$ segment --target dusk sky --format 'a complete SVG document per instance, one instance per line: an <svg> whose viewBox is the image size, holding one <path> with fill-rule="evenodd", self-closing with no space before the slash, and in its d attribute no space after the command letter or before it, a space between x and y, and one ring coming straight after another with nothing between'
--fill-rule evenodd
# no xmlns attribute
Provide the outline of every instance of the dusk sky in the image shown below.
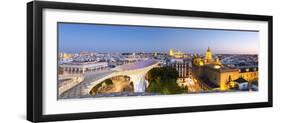
<svg viewBox="0 0 281 123"><path fill-rule="evenodd" d="M212 52L216 54L257 54L259 47L259 33L255 31L240 31L222 30L200 29L179 28L153 27L138 26L110 25L84 24L59 23L58 28L59 52L68 52L73 53L83 51L106 52L168 52L170 48L181 51L189 53L204 53L209 46Z"/></svg>

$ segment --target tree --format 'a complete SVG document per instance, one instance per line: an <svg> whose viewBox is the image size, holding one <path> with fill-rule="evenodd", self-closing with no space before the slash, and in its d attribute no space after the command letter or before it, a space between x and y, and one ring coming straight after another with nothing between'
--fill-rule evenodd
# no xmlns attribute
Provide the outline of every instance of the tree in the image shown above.
<svg viewBox="0 0 281 123"><path fill-rule="evenodd" d="M98 91L100 87L101 88L104 83L106 86L111 85L113 85L113 83L111 79L107 79L102 82L93 87L90 92L92 95L99 93Z"/></svg>
<svg viewBox="0 0 281 123"><path fill-rule="evenodd" d="M149 85L147 89L147 92L155 93L168 94L174 94L183 93L184 91L184 89L178 86L177 81L178 74L177 70L171 67L163 67L159 68L154 68L148 72L147 77L148 80L150 84Z"/></svg>

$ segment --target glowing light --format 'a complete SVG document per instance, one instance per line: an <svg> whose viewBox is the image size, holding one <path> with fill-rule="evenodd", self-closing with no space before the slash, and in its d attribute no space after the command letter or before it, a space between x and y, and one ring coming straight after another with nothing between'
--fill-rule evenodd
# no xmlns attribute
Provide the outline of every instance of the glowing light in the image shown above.
<svg viewBox="0 0 281 123"><path fill-rule="evenodd" d="M215 65L214 68L216 69L220 69L222 67L218 65Z"/></svg>
<svg viewBox="0 0 281 123"><path fill-rule="evenodd" d="M201 66L205 65L204 64L203 61L200 61L199 64Z"/></svg>
<svg viewBox="0 0 281 123"><path fill-rule="evenodd" d="M224 86L220 86L220 90L224 91L228 89L228 88Z"/></svg>

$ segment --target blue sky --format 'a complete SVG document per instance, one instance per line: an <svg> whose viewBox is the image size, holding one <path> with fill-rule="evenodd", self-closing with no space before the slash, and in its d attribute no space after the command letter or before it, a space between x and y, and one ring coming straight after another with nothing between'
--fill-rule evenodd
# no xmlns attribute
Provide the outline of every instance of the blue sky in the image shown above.
<svg viewBox="0 0 281 123"><path fill-rule="evenodd" d="M259 37L258 32L252 31L240 31L201 29L179 28L150 27L140 26L109 25L87 24L59 23L58 27L59 37L59 51L62 52L71 52L71 53L83 51L106 52L167 52L171 48L177 50L183 51L189 53L204 53L209 45L213 53L238 54L254 54L258 53L259 43Z"/></svg>

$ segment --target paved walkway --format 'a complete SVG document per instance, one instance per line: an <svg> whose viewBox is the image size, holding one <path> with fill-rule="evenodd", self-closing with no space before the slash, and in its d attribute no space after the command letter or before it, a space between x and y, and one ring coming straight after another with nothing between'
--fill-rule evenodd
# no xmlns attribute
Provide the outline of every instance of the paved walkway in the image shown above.
<svg viewBox="0 0 281 123"><path fill-rule="evenodd" d="M94 72L87 73L86 72L84 81L80 83L72 88L63 93L59 96L60 99L75 98L80 98L85 97L90 95L82 95L83 92L83 88L88 88L86 87L90 85L90 83L92 83L94 81L104 77L108 75L109 75L115 71L109 70L104 70L106 71Z"/></svg>

